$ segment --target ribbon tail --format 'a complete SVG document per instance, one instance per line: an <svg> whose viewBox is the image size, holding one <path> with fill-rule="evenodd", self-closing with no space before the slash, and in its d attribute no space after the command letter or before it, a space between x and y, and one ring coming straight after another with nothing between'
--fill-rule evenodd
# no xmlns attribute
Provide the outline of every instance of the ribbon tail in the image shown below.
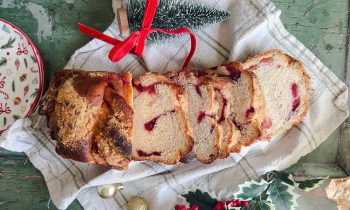
<svg viewBox="0 0 350 210"><path fill-rule="evenodd" d="M85 25L80 23L78 23L79 30L83 33L89 36L106 42L113 45L116 45L122 42L122 41L119 40L111 37L100 32Z"/></svg>
<svg viewBox="0 0 350 210"><path fill-rule="evenodd" d="M175 34L188 33L190 35L191 43L191 48L189 53L183 65L182 69L188 68L187 67L188 65L195 52L196 46L196 38L193 32L187 28L181 28L179 29L171 30L157 29L154 30L167 34Z"/></svg>

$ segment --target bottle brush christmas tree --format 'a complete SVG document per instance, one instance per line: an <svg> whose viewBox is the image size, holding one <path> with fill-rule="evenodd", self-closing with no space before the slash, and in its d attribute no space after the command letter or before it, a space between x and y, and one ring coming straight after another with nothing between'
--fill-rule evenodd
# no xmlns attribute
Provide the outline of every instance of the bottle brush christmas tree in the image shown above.
<svg viewBox="0 0 350 210"><path fill-rule="evenodd" d="M185 27L193 31L199 30L208 26L215 23L220 22L230 17L230 13L226 11L213 8L190 1L180 0L160 0L158 6L157 10L152 23L152 28L171 29L177 29ZM126 7L128 18L129 28L131 32L138 31L141 27L144 15L145 4L145 0L127 0L126 3ZM157 32L150 34L147 39L147 44L149 44L170 39L171 38L177 37L180 35L169 35Z"/></svg>

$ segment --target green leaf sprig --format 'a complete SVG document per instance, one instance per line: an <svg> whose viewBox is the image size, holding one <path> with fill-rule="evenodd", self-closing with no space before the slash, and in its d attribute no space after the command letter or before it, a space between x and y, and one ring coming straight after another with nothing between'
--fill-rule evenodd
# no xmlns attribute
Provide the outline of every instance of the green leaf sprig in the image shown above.
<svg viewBox="0 0 350 210"><path fill-rule="evenodd" d="M284 209L282 210L295 209L297 206L296 200L299 196L299 194L295 193L295 189L300 189L305 191L309 191L318 187L324 182L325 178L310 179L302 181L295 181L292 175L284 172L276 171L271 171L260 177L259 181L251 180L239 185L239 191L234 194L232 200L220 201L211 197L207 192L203 192L197 189L195 192L190 191L186 194L182 194L191 208L196 204L196 209L201 210L242 210L276 210ZM245 202L245 205L230 205L235 201ZM221 202L222 205L217 206Z"/></svg>
<svg viewBox="0 0 350 210"><path fill-rule="evenodd" d="M8 41L6 42L8 43L6 43L0 47L0 49L5 49L14 47L13 46L14 41L15 43L16 38L14 38L10 37Z"/></svg>
<svg viewBox="0 0 350 210"><path fill-rule="evenodd" d="M295 187L305 191L309 191L315 188L320 186L325 179L321 178L305 180L306 181L295 181L292 175L284 172L276 171L271 171L262 176L260 182L252 181L246 182L239 186L239 191L234 194L235 198L250 201L248 206L242 208L242 210L261 210L284 209L295 209L297 205L296 200L299 195L294 192Z"/></svg>

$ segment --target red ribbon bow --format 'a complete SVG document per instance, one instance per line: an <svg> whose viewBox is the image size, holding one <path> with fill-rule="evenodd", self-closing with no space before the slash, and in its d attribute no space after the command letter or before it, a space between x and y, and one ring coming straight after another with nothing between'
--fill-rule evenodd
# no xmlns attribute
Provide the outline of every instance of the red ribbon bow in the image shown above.
<svg viewBox="0 0 350 210"><path fill-rule="evenodd" d="M158 0L146 0L145 10L143 19L142 28L138 31L133 32L128 38L123 41L114 38L104 34L89 27L85 25L79 23L79 30L83 33L106 42L110 44L115 45L110 52L108 56L112 62L117 62L121 60L124 56L130 52L134 54L139 57L142 55L144 49L147 36L151 33L156 31L167 34L174 34L189 33L191 40L191 49L183 65L183 69L187 67L195 51L196 45L196 38L194 34L187 28L183 28L172 30L168 30L156 28L151 28L153 20L158 4Z"/></svg>

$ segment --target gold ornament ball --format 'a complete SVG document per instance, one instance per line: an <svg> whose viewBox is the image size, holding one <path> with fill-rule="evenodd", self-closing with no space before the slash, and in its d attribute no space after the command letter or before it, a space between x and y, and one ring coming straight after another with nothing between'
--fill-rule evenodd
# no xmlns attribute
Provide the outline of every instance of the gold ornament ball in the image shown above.
<svg viewBox="0 0 350 210"><path fill-rule="evenodd" d="M142 197L135 196L133 197L128 201L127 208L129 210L148 210L149 208L148 209L148 204L146 200Z"/></svg>

